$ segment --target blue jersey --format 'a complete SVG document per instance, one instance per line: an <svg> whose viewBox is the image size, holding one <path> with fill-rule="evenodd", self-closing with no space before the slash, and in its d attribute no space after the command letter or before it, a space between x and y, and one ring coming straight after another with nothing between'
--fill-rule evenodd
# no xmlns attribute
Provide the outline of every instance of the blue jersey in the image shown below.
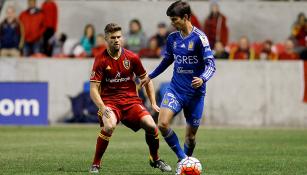
<svg viewBox="0 0 307 175"><path fill-rule="evenodd" d="M206 83L213 75L215 71L215 63L213 55L206 35L194 26L192 31L187 37L183 37L179 31L173 32L168 36L165 54L163 59L159 66L148 76L152 79L154 78L164 71L168 66L174 62L174 66L173 75L170 85L171 88L175 90L180 94L200 95L204 95L206 91ZM191 86L192 81L194 77L198 77L202 78L204 82L202 86L196 89Z"/></svg>

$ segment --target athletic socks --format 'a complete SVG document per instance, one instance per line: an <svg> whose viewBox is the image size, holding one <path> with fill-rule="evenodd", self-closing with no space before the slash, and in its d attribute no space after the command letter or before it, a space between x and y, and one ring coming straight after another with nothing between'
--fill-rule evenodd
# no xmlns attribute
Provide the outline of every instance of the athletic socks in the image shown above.
<svg viewBox="0 0 307 175"><path fill-rule="evenodd" d="M109 143L109 140L111 136L112 135L108 133L103 130L101 130L97 139L96 148L95 154L93 162L93 165L97 165L100 166L100 162L103 155Z"/></svg>
<svg viewBox="0 0 307 175"><path fill-rule="evenodd" d="M184 152L186 155L190 157L191 156L192 156L196 143L194 142L195 143L191 143L187 144L189 143L184 143Z"/></svg>
<svg viewBox="0 0 307 175"><path fill-rule="evenodd" d="M156 127L154 133L154 134L145 133L145 139L147 144L149 148L151 159L154 160L154 161L159 159L158 153L159 145L158 129Z"/></svg>
<svg viewBox="0 0 307 175"><path fill-rule="evenodd" d="M180 160L184 159L186 156L186 155L180 146L179 140L176 134L172 129L168 129L168 130L165 135L163 135L164 138L167 143L172 150L174 151L178 158Z"/></svg>

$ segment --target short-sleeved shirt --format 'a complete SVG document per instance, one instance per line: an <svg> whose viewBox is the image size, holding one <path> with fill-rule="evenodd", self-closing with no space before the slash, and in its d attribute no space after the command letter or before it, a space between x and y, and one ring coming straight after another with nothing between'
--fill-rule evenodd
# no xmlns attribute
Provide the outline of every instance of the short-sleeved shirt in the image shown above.
<svg viewBox="0 0 307 175"><path fill-rule="evenodd" d="M91 75L90 80L92 82L97 82L101 83L101 96L102 100L106 103L127 104L131 104L137 102L141 102L141 100L138 96L136 88L135 79L137 77L142 77L146 75L146 72L138 56L132 52L126 49L122 48L121 56L117 59L112 58L109 54L107 50L96 56Z"/></svg>

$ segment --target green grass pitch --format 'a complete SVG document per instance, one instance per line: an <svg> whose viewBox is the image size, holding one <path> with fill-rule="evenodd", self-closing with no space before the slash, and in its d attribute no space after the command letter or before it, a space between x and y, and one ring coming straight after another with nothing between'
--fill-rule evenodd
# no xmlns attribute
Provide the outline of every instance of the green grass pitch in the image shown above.
<svg viewBox="0 0 307 175"><path fill-rule="evenodd" d="M240 129L218 128L209 128L201 127L198 133L198 139L194 156L200 160L205 170L205 175L307 175L307 129ZM88 174L88 170L92 160L95 147L96 139L99 129L96 125L66 125L62 126L40 127L8 127L0 126L0 175L12 174L17 175L22 174L35 175ZM145 143L143 130L136 133L120 125L113 135L107 151L104 156L103 166L100 174L109 175L146 175L173 174L175 173L162 173L157 169L151 168L148 163L148 149ZM160 137L161 142L160 147L160 157L168 162L174 170L177 161L174 154ZM175 129L182 142L184 133L184 128L175 128Z"/></svg>

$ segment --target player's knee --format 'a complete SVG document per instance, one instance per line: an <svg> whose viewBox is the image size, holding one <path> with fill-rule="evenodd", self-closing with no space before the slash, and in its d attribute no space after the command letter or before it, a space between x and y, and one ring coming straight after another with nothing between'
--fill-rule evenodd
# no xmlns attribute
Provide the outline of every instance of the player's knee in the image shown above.
<svg viewBox="0 0 307 175"><path fill-rule="evenodd" d="M116 125L109 125L104 127L105 132L110 133L108 134L112 134L115 129Z"/></svg>
<svg viewBox="0 0 307 175"><path fill-rule="evenodd" d="M162 122L160 123L159 123L158 127L161 132L163 133L167 132L169 128L169 124L167 123Z"/></svg>

